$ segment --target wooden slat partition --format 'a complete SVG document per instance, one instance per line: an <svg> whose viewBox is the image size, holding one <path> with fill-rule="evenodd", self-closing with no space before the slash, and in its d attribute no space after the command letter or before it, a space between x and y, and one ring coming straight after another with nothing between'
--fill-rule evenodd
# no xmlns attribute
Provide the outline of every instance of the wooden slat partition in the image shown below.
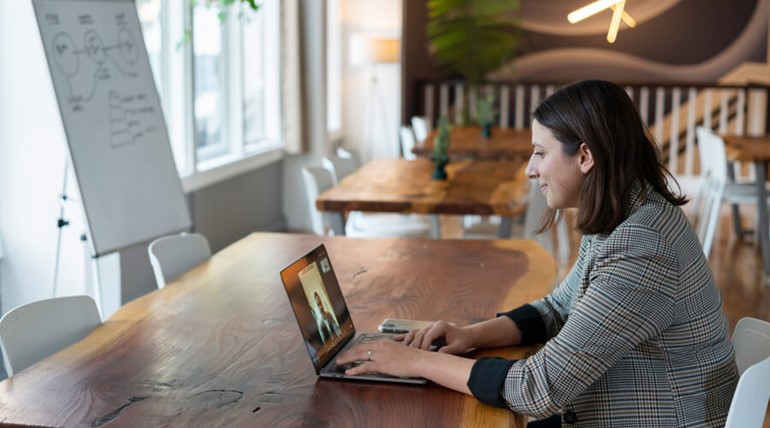
<svg viewBox="0 0 770 428"><path fill-rule="evenodd" d="M721 133L760 135L768 133L770 87L762 85L750 85L746 86L686 84L679 85L645 83L641 84L623 84L624 89L639 107L642 119L660 145L666 164L673 173L680 175L695 175L699 173L699 165L695 129L699 126L709 127ZM412 109L411 115L425 115L435 123L437 117L434 112L450 116L455 123L459 124L475 116L475 104L481 95L476 90L468 91L463 81L422 81L417 83L417 93L424 97L416 102L418 107ZM493 83L484 86L484 94L491 90L497 97L496 108L499 113L499 127L529 128L531 121L531 111L548 95L554 92L560 85L555 83ZM739 168L746 175L753 175L753 168Z"/></svg>

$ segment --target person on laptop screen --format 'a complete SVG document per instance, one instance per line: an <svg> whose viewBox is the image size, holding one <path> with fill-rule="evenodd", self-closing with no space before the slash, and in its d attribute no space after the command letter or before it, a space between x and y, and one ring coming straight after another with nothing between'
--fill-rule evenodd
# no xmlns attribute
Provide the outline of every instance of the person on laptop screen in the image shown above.
<svg viewBox="0 0 770 428"><path fill-rule="evenodd" d="M325 342L330 339L334 335L340 335L341 333L339 325L333 315L333 314L327 311L321 298L317 290L314 294L314 299L316 307L314 315L322 341Z"/></svg>
<svg viewBox="0 0 770 428"><path fill-rule="evenodd" d="M576 227L583 235L577 261L565 280L546 297L483 322L463 327L440 321L400 336L406 346L390 340L355 346L337 359L338 365L353 361L367 361L346 373L380 372L398 376L421 376L442 385L477 397L480 401L541 419L530 426L634 427L723 427L738 379L733 347L728 336L729 326L722 309L721 297L696 235L680 207L687 202L673 177L663 165L658 147L645 126L635 106L622 87L606 81L589 80L567 85L545 99L533 113L532 129L533 151L526 170L527 177L537 180L550 208L541 222L541 232L555 226L569 207L577 210ZM536 344L545 343L539 351L525 360L512 361L499 358L466 359L456 355L473 348ZM425 351L437 338L446 342L435 354Z"/></svg>

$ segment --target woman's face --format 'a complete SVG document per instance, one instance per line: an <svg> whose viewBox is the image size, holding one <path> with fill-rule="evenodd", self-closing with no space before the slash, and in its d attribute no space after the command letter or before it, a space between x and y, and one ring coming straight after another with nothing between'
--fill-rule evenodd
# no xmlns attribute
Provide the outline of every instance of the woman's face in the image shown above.
<svg viewBox="0 0 770 428"><path fill-rule="evenodd" d="M575 155L569 156L562 151L562 145L553 135L551 131L536 120L533 120L532 135L533 153L530 158L526 171L527 176L531 179L536 179L540 188L547 200L547 205L552 209L577 208L581 187L587 174L593 166L593 159L584 143Z"/></svg>

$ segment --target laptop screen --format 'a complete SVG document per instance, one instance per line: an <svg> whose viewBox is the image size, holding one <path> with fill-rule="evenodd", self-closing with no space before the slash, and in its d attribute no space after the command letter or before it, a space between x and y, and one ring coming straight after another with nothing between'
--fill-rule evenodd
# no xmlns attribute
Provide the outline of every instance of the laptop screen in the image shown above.
<svg viewBox="0 0 770 428"><path fill-rule="evenodd" d="M300 328L304 341L317 372L321 369L344 343L355 334L355 329L328 255L323 243L282 271L281 277Z"/></svg>

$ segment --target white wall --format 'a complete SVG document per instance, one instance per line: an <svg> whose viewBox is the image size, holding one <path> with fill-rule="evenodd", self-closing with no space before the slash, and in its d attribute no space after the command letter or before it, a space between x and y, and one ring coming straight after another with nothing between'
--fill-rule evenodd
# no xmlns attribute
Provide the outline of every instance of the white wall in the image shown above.
<svg viewBox="0 0 770 428"><path fill-rule="evenodd" d="M67 157L66 142L32 7L31 2L1 1L0 6L0 133L0 228L4 238L5 256L0 273L2 288L2 312L29 301L51 297L57 238L56 221L59 215L58 197L62 189L64 167ZM80 294L86 292L84 244L78 238L84 229L78 215L81 210L77 204L70 204L68 217L74 224L70 227L63 229L59 295ZM70 180L70 193L73 188L74 180Z"/></svg>
<svg viewBox="0 0 770 428"><path fill-rule="evenodd" d="M357 33L368 33L385 34L400 37L402 32L402 0L344 0L342 9L344 26L343 35L343 123L346 146L359 149L364 159L400 157L398 130L400 124L401 84L401 73L400 64L385 64L373 66L351 65L348 60L351 35ZM376 73L379 98L372 95L372 73Z"/></svg>

